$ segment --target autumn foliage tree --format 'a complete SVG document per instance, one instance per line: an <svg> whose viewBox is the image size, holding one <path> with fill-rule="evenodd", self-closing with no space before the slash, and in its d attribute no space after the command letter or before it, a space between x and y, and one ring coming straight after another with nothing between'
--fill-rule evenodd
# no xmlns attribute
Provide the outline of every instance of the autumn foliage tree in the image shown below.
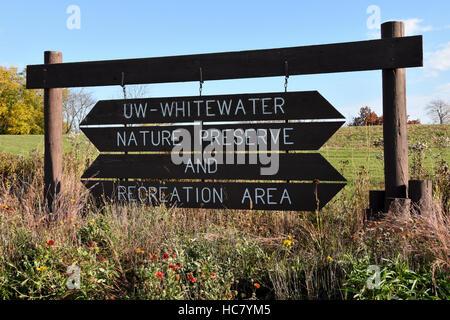
<svg viewBox="0 0 450 320"><path fill-rule="evenodd" d="M354 117L351 124L353 126L360 126L377 125L381 125L383 122L383 117L378 117L376 113L373 111L367 106L360 108L360 110L358 116Z"/></svg>
<svg viewBox="0 0 450 320"><path fill-rule="evenodd" d="M9 68L0 66L0 134L42 134L44 131L43 94L43 90L27 90L25 72L18 72L17 68L13 67Z"/></svg>

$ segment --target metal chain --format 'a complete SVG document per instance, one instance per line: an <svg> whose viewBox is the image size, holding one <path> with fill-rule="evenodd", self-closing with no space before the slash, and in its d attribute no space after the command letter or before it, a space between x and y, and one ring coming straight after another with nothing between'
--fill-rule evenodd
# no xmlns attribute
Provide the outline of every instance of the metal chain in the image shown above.
<svg viewBox="0 0 450 320"><path fill-rule="evenodd" d="M123 71L122 73L122 77L121 86L123 90L123 94L125 101L127 98L126 90L125 81L125 75Z"/></svg>
<svg viewBox="0 0 450 320"><path fill-rule="evenodd" d="M199 91L199 95L202 96L203 79L202 73L202 69L200 66L200 82Z"/></svg>
<svg viewBox="0 0 450 320"><path fill-rule="evenodd" d="M288 70L288 62L286 59L285 64L285 82L284 84L285 92L287 92L288 82L289 77Z"/></svg>

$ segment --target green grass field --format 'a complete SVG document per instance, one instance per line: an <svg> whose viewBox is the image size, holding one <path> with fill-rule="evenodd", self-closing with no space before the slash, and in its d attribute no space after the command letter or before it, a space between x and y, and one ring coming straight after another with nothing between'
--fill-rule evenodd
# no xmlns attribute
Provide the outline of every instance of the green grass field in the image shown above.
<svg viewBox="0 0 450 320"><path fill-rule="evenodd" d="M374 126L372 127L343 127L322 147L320 151L335 168L344 173L344 176L350 181L354 179L363 168L368 171L371 181L372 187L378 187L382 185L383 181L383 145L375 146L374 143L382 138L382 126ZM450 163L450 147L441 148L434 142L437 137L450 137L450 125L446 125L410 125L408 128L408 138L410 144L427 141L429 148L424 159L424 167L428 173L432 174L436 162L432 156L442 152L444 160ZM0 152L4 152L23 155L29 154L32 150L36 149L43 153L44 147L44 140L42 135L30 135L26 136L8 135L0 135ZM64 151L69 151L72 145L67 136L64 136L63 143L63 147ZM76 140L84 143L87 139L82 133Z"/></svg>

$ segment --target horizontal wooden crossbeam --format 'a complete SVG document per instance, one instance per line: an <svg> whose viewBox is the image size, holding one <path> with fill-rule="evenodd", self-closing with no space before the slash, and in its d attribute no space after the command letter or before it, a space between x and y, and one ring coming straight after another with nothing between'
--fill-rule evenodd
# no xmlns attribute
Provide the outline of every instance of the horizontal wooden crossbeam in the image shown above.
<svg viewBox="0 0 450 320"><path fill-rule="evenodd" d="M402 68L423 66L422 36L408 37L319 45L260 50L149 58L69 63L65 63L46 65L27 65L27 89L101 86L128 84L144 84L194 81L211 80L264 77L291 75L312 74L370 70Z"/></svg>

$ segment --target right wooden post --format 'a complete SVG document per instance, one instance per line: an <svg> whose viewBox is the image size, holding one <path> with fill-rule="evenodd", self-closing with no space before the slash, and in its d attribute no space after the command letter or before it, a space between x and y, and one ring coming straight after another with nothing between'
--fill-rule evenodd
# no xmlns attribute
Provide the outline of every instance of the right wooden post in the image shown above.
<svg viewBox="0 0 450 320"><path fill-rule="evenodd" d="M389 209L390 199L397 198L407 198L408 194L408 152L407 129L406 96L406 84L405 69L382 69L382 76L383 98L383 120L384 154L385 194L386 199L385 212ZM397 21L391 21L381 24L381 38L387 38L404 37L404 23Z"/></svg>

